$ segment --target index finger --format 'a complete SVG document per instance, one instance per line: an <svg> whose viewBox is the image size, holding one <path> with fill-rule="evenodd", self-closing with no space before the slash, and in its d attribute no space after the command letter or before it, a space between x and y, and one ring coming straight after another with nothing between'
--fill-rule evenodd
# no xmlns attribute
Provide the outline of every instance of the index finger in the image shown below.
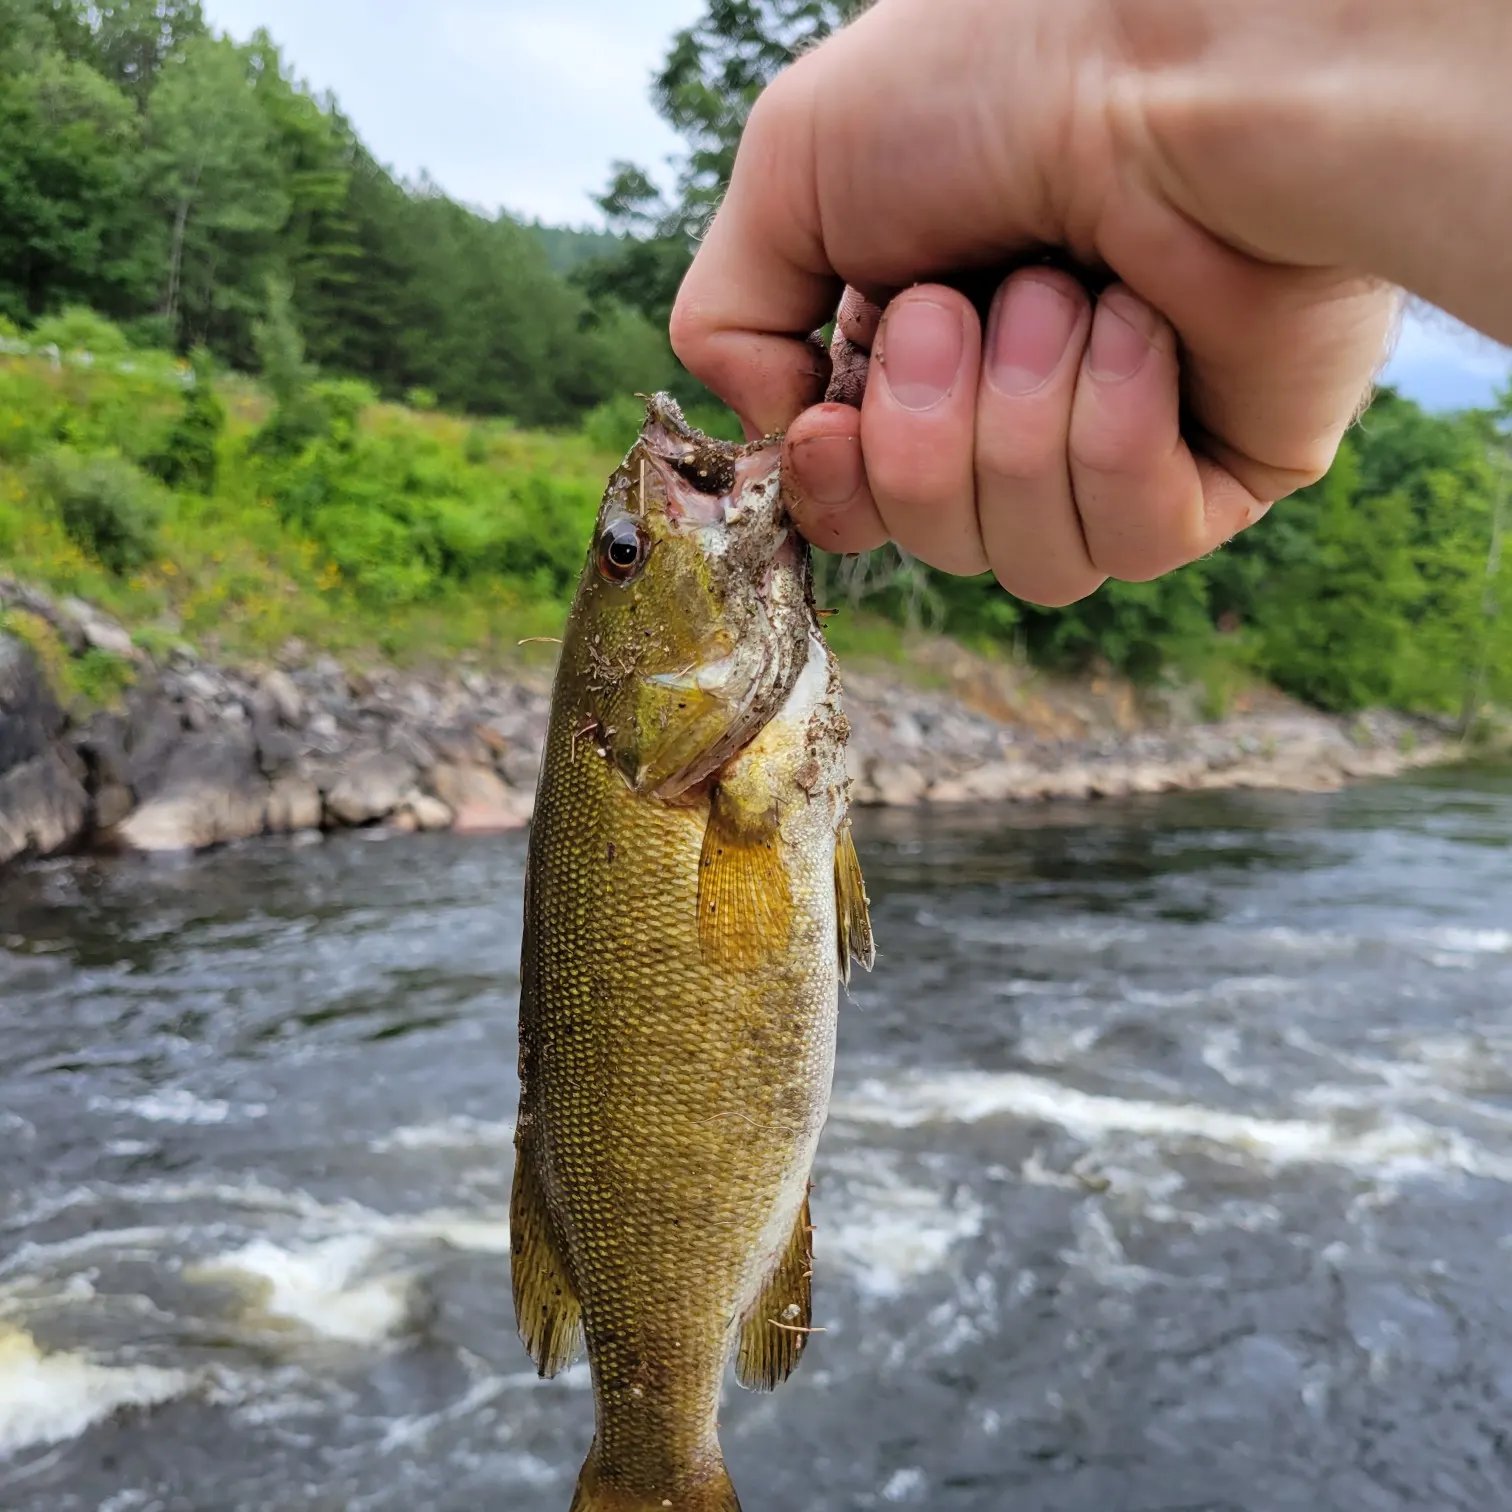
<svg viewBox="0 0 1512 1512"><path fill-rule="evenodd" d="M830 365L810 334L833 316L844 285L827 258L817 205L813 102L801 63L759 97L747 124L726 197L684 281L673 312L670 332L674 352L688 370L730 405L753 435L779 431L823 396Z"/></svg>

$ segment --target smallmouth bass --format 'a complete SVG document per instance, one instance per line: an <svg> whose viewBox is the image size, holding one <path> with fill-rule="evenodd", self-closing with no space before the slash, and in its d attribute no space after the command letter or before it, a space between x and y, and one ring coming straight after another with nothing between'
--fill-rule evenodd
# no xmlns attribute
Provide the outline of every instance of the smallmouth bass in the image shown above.
<svg viewBox="0 0 1512 1512"><path fill-rule="evenodd" d="M671 399L655 397L635 446L609 482L562 646L527 861L520 1023L520 1098L511 1220L513 1294L520 1334L543 1376L555 1375L585 1342L593 1376L597 1426L571 1512L740 1512L718 1443L717 1410L728 1365L747 1388L772 1389L794 1369L811 1331L809 1174L830 1097L840 979L874 960L867 901L850 833L839 678L813 605L808 549L785 517L776 440L733 447L692 431Z"/></svg>

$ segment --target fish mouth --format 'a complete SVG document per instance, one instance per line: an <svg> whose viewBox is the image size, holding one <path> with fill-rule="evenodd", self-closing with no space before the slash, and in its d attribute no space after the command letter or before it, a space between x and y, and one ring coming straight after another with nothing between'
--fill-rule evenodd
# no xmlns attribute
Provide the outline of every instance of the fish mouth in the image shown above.
<svg viewBox="0 0 1512 1512"><path fill-rule="evenodd" d="M677 700L686 717L624 774L635 792L673 802L699 791L757 737L785 700L804 663L810 614L808 548L788 518L781 478L781 437L770 437L741 447L717 441L689 428L674 400L660 395L651 400L639 443L640 508L661 510L671 531L699 535L699 547L731 595L726 607L734 643L725 637L706 662L646 674L644 685Z"/></svg>
<svg viewBox="0 0 1512 1512"><path fill-rule="evenodd" d="M784 514L780 474L781 436L771 436L739 446L716 440L690 428L675 400L663 393L649 399L647 417L638 442L643 456L662 482L669 519L695 527L723 526L732 528L769 522L777 526Z"/></svg>

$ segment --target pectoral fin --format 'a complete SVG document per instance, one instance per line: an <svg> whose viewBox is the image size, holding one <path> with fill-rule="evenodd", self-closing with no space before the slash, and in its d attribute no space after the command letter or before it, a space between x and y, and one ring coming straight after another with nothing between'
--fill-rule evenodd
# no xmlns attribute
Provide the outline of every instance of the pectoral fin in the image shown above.
<svg viewBox="0 0 1512 1512"><path fill-rule="evenodd" d="M781 853L781 841L775 820L765 816L752 820L743 815L735 804L717 789L713 793L700 861L698 893L699 937L706 958L733 969L752 970L786 943L791 928L793 901Z"/></svg>
<svg viewBox="0 0 1512 1512"><path fill-rule="evenodd" d="M516 1160L510 1214L510 1232L513 1294L519 1334L543 1378L551 1378L570 1363L582 1346L582 1323L580 1303L566 1271L544 1199L529 1137L516 1137Z"/></svg>
<svg viewBox="0 0 1512 1512"><path fill-rule="evenodd" d="M847 822L838 833L834 861L837 912L837 945L842 979L848 984L853 960L869 972L874 965L875 949L869 915L869 902L850 827Z"/></svg>
<svg viewBox="0 0 1512 1512"><path fill-rule="evenodd" d="M738 1382L749 1389L772 1390L789 1376L803 1351L811 1332L812 1231L808 1201L806 1197L790 1240L756 1302L742 1321L736 1367Z"/></svg>

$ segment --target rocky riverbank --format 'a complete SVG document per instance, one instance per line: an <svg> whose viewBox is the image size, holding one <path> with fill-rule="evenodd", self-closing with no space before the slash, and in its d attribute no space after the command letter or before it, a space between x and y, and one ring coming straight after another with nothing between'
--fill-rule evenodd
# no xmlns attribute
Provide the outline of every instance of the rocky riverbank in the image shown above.
<svg viewBox="0 0 1512 1512"><path fill-rule="evenodd" d="M540 672L492 673L466 666L424 675L377 665L356 671L291 645L275 665L239 668L211 665L183 647L157 663L140 651L124 628L77 600L60 601L0 578L0 740L0 862L84 848L120 848L147 852L196 850L257 836L369 826L488 834L527 824L549 708L549 678ZM935 641L921 646L906 683L882 669L849 669L846 680L856 801L891 806L1074 799L1219 787L1317 789L1455 758L1459 745L1435 725L1387 713L1334 719L1265 692L1249 693L1222 721L1199 721L1177 693L1141 694L1113 677L1057 684ZM130 665L114 707L90 708L67 692L69 660L92 656Z"/></svg>

